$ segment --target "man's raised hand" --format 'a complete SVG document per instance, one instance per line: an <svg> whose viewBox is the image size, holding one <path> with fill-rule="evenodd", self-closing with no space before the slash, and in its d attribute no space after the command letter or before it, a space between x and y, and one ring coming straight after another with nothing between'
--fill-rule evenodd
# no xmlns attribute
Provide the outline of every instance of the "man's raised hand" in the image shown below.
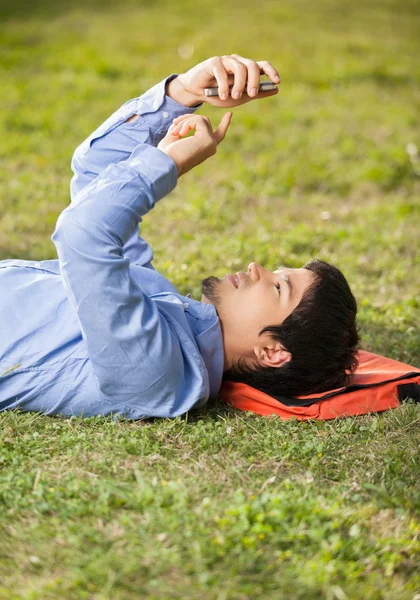
<svg viewBox="0 0 420 600"><path fill-rule="evenodd" d="M267 61L254 61L236 54L228 56L215 56L200 63L188 71L181 74L168 84L166 93L172 98L185 106L192 106L205 102L215 106L227 108L242 105L254 99L261 99L277 94L279 89L259 93L260 76L262 73L268 76L273 83L280 84L280 78L276 69ZM206 97L203 90L208 87L215 87L219 87L219 96ZM229 94L229 85L233 85L230 96Z"/></svg>
<svg viewBox="0 0 420 600"><path fill-rule="evenodd" d="M215 154L219 143L224 139L231 120L232 112L226 112L217 128L213 131L210 121L207 116L186 114L176 118L165 136L159 144L157 148L164 152L173 159L176 165L178 173L178 177L182 175ZM194 131L194 135L187 137L190 131Z"/></svg>

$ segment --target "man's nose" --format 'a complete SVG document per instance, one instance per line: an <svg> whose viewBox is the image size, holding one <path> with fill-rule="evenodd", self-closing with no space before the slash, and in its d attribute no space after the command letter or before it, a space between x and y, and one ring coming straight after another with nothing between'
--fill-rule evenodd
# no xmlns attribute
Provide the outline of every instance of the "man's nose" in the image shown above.
<svg viewBox="0 0 420 600"><path fill-rule="evenodd" d="M262 267L257 263L255 262L251 262L248 266L248 273L252 281L254 282L259 280Z"/></svg>

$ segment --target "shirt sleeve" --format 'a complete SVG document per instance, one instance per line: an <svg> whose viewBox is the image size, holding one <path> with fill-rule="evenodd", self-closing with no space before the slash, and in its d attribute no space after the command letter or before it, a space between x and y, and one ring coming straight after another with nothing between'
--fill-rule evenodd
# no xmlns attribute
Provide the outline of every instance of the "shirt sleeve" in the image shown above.
<svg viewBox="0 0 420 600"><path fill-rule="evenodd" d="M173 74L154 86L141 96L127 102L113 114L97 129L75 150L72 160L72 168L74 175L71 182L70 191L72 200L106 168L112 164L117 164L128 159L135 148L140 144L147 144L156 147L165 135L174 118L180 115L193 112L199 108L201 104L192 108L183 106L165 94L166 85L178 75ZM124 253L132 261L152 268L153 253L148 243L139 236L137 226L124 246ZM128 119L135 114L140 117L134 121L127 124Z"/></svg>
<svg viewBox="0 0 420 600"><path fill-rule="evenodd" d="M176 390L180 389L185 367L179 341L167 320L163 317L154 301L145 295L130 274L128 257L124 256L123 249L144 215L176 186L177 172L175 162L163 152L146 144L139 144L132 152L128 159L108 166L93 181L77 194L72 203L60 215L52 238L57 249L63 283L69 299L76 312L91 363L100 391L120 406L132 407L134 402L139 405L138 418L149 415L158 416L172 415L177 403ZM142 398L147 400L143 406Z"/></svg>

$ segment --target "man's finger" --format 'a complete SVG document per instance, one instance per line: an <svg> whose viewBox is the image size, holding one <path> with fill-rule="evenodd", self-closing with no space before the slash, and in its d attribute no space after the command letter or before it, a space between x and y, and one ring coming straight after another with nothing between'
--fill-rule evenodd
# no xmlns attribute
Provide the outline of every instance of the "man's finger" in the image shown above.
<svg viewBox="0 0 420 600"><path fill-rule="evenodd" d="M221 100L225 100L229 97L229 92L228 75L224 66L221 59L217 57L214 61L212 65L213 74L217 82L218 86L218 95Z"/></svg>
<svg viewBox="0 0 420 600"><path fill-rule="evenodd" d="M192 113L187 113L174 118L172 123L174 123L176 124L183 120L188 119L195 116L197 116Z"/></svg>
<svg viewBox="0 0 420 600"><path fill-rule="evenodd" d="M182 125L186 120L191 118L191 114L187 114L176 118L169 127L168 129L168 133L172 133L173 134L175 130L178 131Z"/></svg>
<svg viewBox="0 0 420 600"><path fill-rule="evenodd" d="M207 130L208 132L212 132L211 124L209 118L205 116L201 115L195 115L185 115L178 117L170 127L168 131L171 135L177 134L183 136L187 135L190 130L194 129L203 130Z"/></svg>
<svg viewBox="0 0 420 600"><path fill-rule="evenodd" d="M236 100L237 100L241 97L246 86L247 78L247 70L244 64L243 64L231 56L223 56L222 61L225 67L228 74L228 81L229 79L229 75L232 71L234 79L233 82L233 87L231 91L231 97Z"/></svg>
<svg viewBox="0 0 420 600"><path fill-rule="evenodd" d="M267 61L257 61L257 66L258 64L262 72L270 78L272 82L276 83L280 83L280 77L278 71Z"/></svg>
<svg viewBox="0 0 420 600"><path fill-rule="evenodd" d="M258 94L260 82L260 66L254 61L236 54L232 55L232 56L246 67L247 71L247 94L249 98L255 98Z"/></svg>
<svg viewBox="0 0 420 600"><path fill-rule="evenodd" d="M231 112L227 112L223 117L220 123L214 132L214 136L217 143L218 145L224 139L227 131L229 127L233 113Z"/></svg>

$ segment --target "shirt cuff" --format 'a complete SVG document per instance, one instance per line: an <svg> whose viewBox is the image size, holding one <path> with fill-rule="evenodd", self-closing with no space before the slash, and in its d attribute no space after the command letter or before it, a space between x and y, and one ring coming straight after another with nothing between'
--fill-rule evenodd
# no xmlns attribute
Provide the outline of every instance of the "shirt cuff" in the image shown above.
<svg viewBox="0 0 420 600"><path fill-rule="evenodd" d="M156 113L152 118L148 117L148 122L156 120L153 124L153 128L166 130L173 119L181 115L193 113L202 106L202 103L198 104L193 107L188 107L179 103L165 94L167 84L179 75L177 74L172 74L148 90L148 91L138 98L137 110L135 112L141 116L150 113Z"/></svg>
<svg viewBox="0 0 420 600"><path fill-rule="evenodd" d="M176 186L178 177L176 164L172 158L162 151L154 147L147 144L141 144L136 147L127 161L128 165L137 172L148 179L152 185L152 189L155 202L168 195Z"/></svg>

